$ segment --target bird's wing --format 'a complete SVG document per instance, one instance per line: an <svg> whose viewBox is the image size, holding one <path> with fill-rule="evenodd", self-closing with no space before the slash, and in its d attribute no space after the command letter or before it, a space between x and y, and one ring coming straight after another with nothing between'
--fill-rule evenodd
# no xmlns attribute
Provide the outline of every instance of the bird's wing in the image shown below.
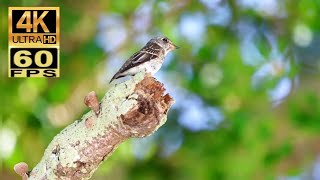
<svg viewBox="0 0 320 180"><path fill-rule="evenodd" d="M123 65L119 70L113 77L110 82L115 79L122 77L121 74L131 68L139 65L143 63L156 58L164 54L164 50L162 47L155 43L148 43L148 44L144 46L141 50L132 55Z"/></svg>
<svg viewBox="0 0 320 180"><path fill-rule="evenodd" d="M158 57L164 53L163 51L164 51L162 47L155 43L148 43L147 45L143 47L140 51L137 52L129 58L121 68L119 71L125 71L133 67L141 64L150 60Z"/></svg>

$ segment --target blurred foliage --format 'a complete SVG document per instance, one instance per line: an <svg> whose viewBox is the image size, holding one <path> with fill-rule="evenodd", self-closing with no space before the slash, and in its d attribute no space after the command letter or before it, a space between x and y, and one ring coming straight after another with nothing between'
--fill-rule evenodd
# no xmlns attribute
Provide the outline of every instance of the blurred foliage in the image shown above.
<svg viewBox="0 0 320 180"><path fill-rule="evenodd" d="M148 138L131 140L123 143L109 159L102 164L92 179L273 179L281 178L314 179L320 178L319 156L320 108L319 64L320 30L320 0L291 1L227 0L179 0L167 1L163 0L101 1L70 1L17 0L13 1L0 0L0 43L1 71L0 96L3 103L0 109L0 179L19 179L12 169L17 162L26 161L32 168L38 163L47 145L57 133L88 110L83 104L83 98L89 91L96 90L101 98L109 87L107 83L112 75L128 57L140 48L153 36L164 34L183 48L170 54L164 66L157 75L165 84L176 100L167 122L157 133ZM60 51L61 77L56 79L26 78L16 79L7 77L7 15L9 6L59 6L61 11L61 47Z"/></svg>

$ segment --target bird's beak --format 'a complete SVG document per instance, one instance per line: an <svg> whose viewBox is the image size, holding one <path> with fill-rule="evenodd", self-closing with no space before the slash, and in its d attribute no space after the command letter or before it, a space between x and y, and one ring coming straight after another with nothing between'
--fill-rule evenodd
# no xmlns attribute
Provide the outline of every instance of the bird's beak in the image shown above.
<svg viewBox="0 0 320 180"><path fill-rule="evenodd" d="M179 49L180 47L176 45L172 44L171 45L172 49L174 50L175 49Z"/></svg>

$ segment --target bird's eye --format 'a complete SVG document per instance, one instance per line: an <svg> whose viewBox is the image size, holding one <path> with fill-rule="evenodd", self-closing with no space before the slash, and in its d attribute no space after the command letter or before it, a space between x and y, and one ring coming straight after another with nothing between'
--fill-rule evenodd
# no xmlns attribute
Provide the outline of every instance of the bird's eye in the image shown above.
<svg viewBox="0 0 320 180"><path fill-rule="evenodd" d="M167 43L168 43L168 39L166 38L162 38L162 41L166 42Z"/></svg>

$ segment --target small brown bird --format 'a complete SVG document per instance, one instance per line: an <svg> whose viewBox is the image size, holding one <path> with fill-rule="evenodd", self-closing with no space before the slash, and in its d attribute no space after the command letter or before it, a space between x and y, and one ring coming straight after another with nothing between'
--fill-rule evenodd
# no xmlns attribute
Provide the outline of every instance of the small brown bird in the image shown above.
<svg viewBox="0 0 320 180"><path fill-rule="evenodd" d="M109 83L110 83L115 79L116 79L129 75L134 75L138 73L138 72L142 72L151 73L152 75L156 73L161 67L167 54L171 51L179 48L179 47L173 44L171 40L170 41L167 37L161 36L163 37L156 37L151 39L142 49L131 56L122 66L119 70L112 78Z"/></svg>

